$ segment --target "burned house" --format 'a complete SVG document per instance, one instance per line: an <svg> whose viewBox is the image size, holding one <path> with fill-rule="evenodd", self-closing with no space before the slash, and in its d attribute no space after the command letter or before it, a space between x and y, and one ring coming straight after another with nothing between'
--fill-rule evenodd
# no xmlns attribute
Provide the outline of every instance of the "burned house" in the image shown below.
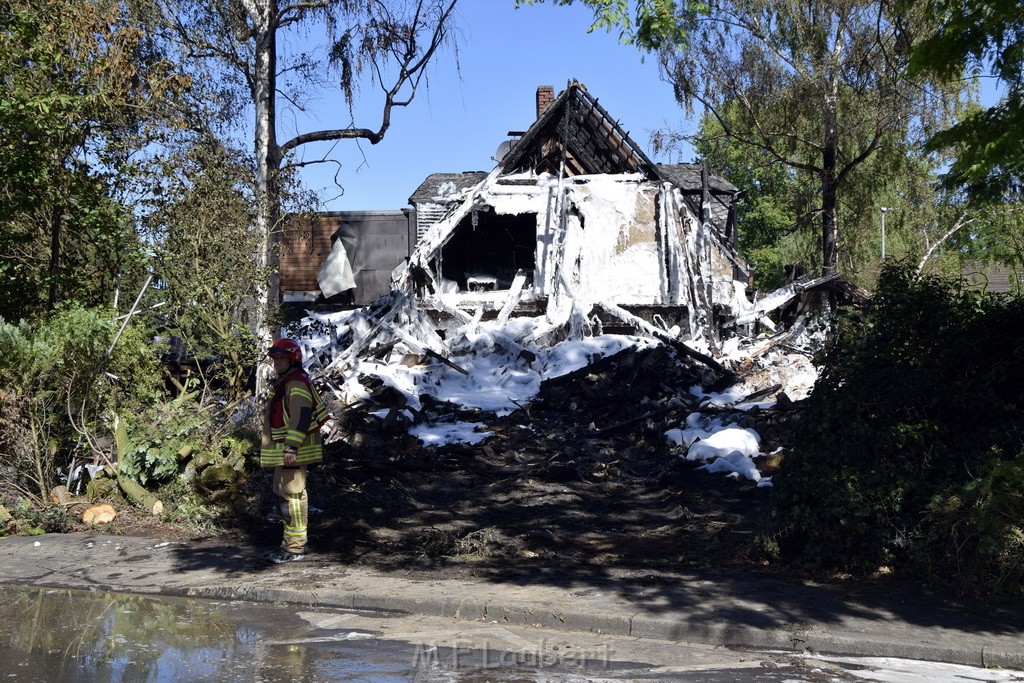
<svg viewBox="0 0 1024 683"><path fill-rule="evenodd" d="M744 293L751 268L737 254L734 203L738 189L695 164L654 164L581 83L573 81L556 98L550 85L537 90L538 117L528 129L502 148L497 166L488 174L434 174L409 199L416 209L418 241L401 279L414 288L424 308L450 312L458 310L489 315L544 312L553 324L594 315L655 321L665 330L676 325L689 336L712 327L719 316L735 316L746 304Z"/></svg>
<svg viewBox="0 0 1024 683"><path fill-rule="evenodd" d="M655 164L580 82L573 81L556 97L552 86L537 88L537 117L526 131L514 133L498 148L497 165L489 172L433 173L408 198L414 211L325 214L286 225L281 255L281 288L286 301L361 306L398 287L417 294L417 306L446 318L545 315L552 325L626 322L636 328L642 322L682 337L715 336L723 321L734 320L751 306L745 294L751 267L736 254L735 187L698 164Z"/></svg>

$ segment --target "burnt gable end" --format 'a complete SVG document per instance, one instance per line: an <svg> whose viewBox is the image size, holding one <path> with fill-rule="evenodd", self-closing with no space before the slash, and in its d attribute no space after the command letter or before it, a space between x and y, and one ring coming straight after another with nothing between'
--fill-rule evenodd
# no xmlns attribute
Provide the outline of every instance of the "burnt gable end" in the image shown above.
<svg viewBox="0 0 1024 683"><path fill-rule="evenodd" d="M545 110L525 134L516 143L502 162L501 167L502 174L525 173L548 173L557 175L564 168L565 175L640 173L649 178L657 177L653 164L620 126L588 92L582 84L572 80L567 87Z"/></svg>

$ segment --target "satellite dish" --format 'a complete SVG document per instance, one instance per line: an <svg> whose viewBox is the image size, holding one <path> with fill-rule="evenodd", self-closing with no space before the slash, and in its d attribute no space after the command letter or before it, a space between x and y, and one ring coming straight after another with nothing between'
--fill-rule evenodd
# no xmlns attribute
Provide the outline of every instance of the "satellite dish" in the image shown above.
<svg viewBox="0 0 1024 683"><path fill-rule="evenodd" d="M513 143L511 140L506 140L501 143L498 147L493 158L496 162L500 162L508 153L511 150Z"/></svg>

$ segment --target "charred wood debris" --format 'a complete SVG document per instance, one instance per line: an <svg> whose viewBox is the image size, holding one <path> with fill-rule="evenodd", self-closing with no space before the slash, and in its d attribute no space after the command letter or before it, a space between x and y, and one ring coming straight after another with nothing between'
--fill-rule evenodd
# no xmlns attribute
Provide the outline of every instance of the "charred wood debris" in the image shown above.
<svg viewBox="0 0 1024 683"><path fill-rule="evenodd" d="M494 324L482 333L481 312L424 310L413 290L396 290L334 324L328 317L311 316L289 326L285 332L305 340L309 371L334 416L324 431L328 455L373 473L484 469L503 481L525 476L598 483L617 477L655 479L685 459L689 444L670 444L665 431L691 423L695 414L756 431L762 439L759 466L769 474L778 462L787 421L798 416L801 400L809 393L808 374L814 375L811 357L825 342L829 313L839 307L857 307L867 301L867 293L834 276L790 283L700 340L680 338L677 330L667 330L626 315L632 335L648 341L599 358L572 372L542 380L538 392L511 412L502 414L437 399L427 390L413 397L367 367L392 363L470 376L468 359L479 353L500 354L508 366L529 367L537 358L537 345L551 345L580 334L579 324L534 325L526 339ZM489 434L477 444L425 445L408 431L414 424L475 423ZM595 315L581 333L597 335L603 333ZM354 377L363 391L354 393L347 387Z"/></svg>

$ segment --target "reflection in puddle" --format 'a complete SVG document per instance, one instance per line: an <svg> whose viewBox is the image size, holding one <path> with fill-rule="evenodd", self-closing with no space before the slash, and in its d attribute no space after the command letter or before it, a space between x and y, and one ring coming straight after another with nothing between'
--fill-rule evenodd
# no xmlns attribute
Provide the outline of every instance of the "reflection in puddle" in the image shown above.
<svg viewBox="0 0 1024 683"><path fill-rule="evenodd" d="M365 632L333 631L316 628L286 608L268 605L100 593L61 589L17 588L0 586L0 681L223 681L410 680L412 658L405 652L396 652Z"/></svg>
<svg viewBox="0 0 1024 683"><path fill-rule="evenodd" d="M379 638L380 633L364 628L389 617L383 615L337 609L296 609L279 605L40 588L26 588L0 585L0 681L50 683L54 681L100 683L175 681L240 681L265 683L311 681L414 681L428 683L460 683L553 681L568 682L588 679L563 670L509 665L507 660L493 660L504 653L481 653L470 650L436 652L434 657L424 657L424 645ZM358 621L364 629L350 627Z"/></svg>

